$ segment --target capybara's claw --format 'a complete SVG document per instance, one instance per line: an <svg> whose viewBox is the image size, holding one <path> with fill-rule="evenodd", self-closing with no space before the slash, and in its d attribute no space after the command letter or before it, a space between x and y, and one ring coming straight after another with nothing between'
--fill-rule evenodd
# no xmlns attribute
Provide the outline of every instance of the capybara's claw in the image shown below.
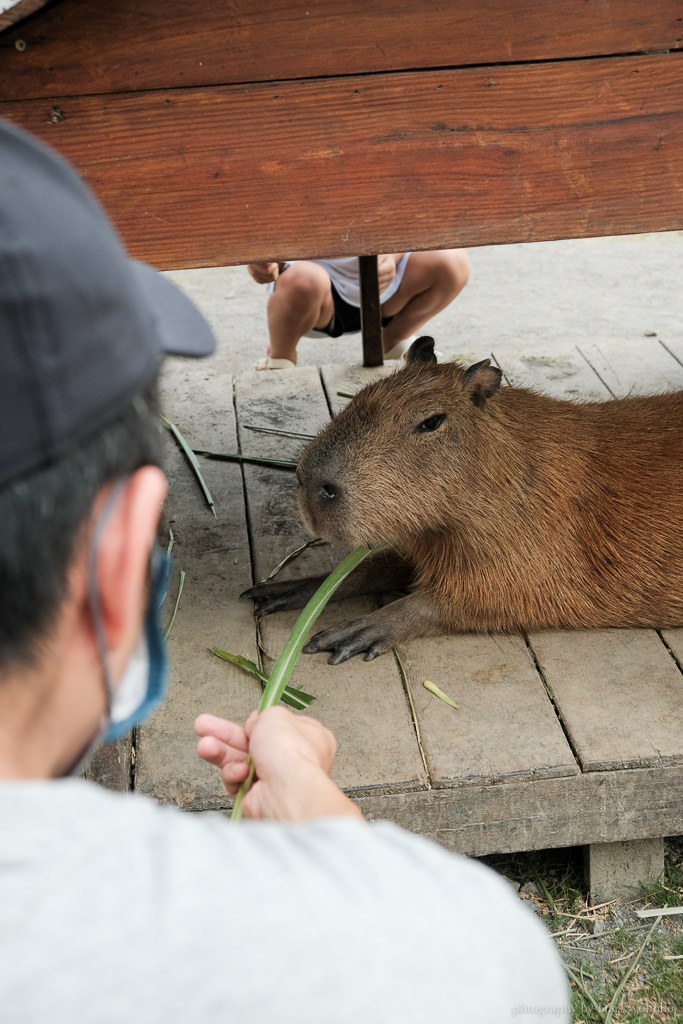
<svg viewBox="0 0 683 1024"><path fill-rule="evenodd" d="M259 617L268 615L280 610L301 607L305 605L315 591L320 582L318 578L308 578L279 581L275 580L259 583L247 589L240 594L241 598L254 600L257 604L257 613Z"/></svg>
<svg viewBox="0 0 683 1024"><path fill-rule="evenodd" d="M322 631L315 635L304 647L304 653L316 653L323 650L333 652L328 663L335 665L339 664L358 654L366 652L365 660L370 661L391 649L393 643L392 638L388 636L378 623L372 622L370 618L359 618L341 626Z"/></svg>

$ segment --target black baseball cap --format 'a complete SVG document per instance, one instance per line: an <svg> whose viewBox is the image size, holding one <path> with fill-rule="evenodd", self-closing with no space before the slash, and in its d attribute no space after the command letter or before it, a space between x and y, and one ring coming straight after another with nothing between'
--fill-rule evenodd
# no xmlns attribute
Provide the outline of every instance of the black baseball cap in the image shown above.
<svg viewBox="0 0 683 1024"><path fill-rule="evenodd" d="M129 259L102 208L74 170L58 155L26 133L0 119L0 486L50 461L115 416L155 379L162 355L205 356L214 350L215 342L209 326L191 302L171 282L149 266Z"/></svg>

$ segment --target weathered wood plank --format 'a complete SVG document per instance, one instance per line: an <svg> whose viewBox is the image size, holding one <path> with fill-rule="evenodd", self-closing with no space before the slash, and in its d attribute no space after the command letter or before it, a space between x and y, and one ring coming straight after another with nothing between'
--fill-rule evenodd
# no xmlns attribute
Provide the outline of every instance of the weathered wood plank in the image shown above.
<svg viewBox="0 0 683 1024"><path fill-rule="evenodd" d="M677 660L679 665L683 665L683 628L679 629L668 629L662 631L662 635Z"/></svg>
<svg viewBox="0 0 683 1024"><path fill-rule="evenodd" d="M675 54L410 73L266 84L9 102L0 104L0 113L52 143L76 164L108 209L132 254L163 267L223 265L277 257L335 256L592 235L683 228L683 99L680 88L683 54ZM48 123L51 106L60 107L60 123Z"/></svg>
<svg viewBox="0 0 683 1024"><path fill-rule="evenodd" d="M545 348L535 348L532 354L527 347L522 349L496 344L493 357L503 372L506 380L513 386L531 387L557 398L585 400L602 400L610 398L610 392L590 366L573 345L563 346L560 350L556 344L549 343Z"/></svg>
<svg viewBox="0 0 683 1024"><path fill-rule="evenodd" d="M656 338L643 338L636 342L607 340L603 342L579 343L578 347L582 355L615 397L622 397L630 393L645 393L683 388L683 367L666 348L662 346Z"/></svg>
<svg viewBox="0 0 683 1024"><path fill-rule="evenodd" d="M646 8L636 0L612 0L609 5L557 0L550 7L545 0L474 0L444 8L414 0L375 0L371 5L361 0L337 0L333 9L323 0L298 5L287 0L259 0L249 3L187 5L186 0L137 0L136 4L93 0L65 0L0 39L0 96L16 99L195 86L473 64L514 62L673 49L681 45L680 7L669 0L650 0ZM8 14L0 17L0 30L8 23ZM34 10L45 0L30 0ZM25 47L15 49L18 39Z"/></svg>
<svg viewBox="0 0 683 1024"><path fill-rule="evenodd" d="M401 653L412 692L431 779L434 786L496 782L510 777L523 778L557 777L575 774L579 769L522 638L515 636L461 636L431 638L410 642ZM429 678L460 706L457 712L428 692L422 684Z"/></svg>
<svg viewBox="0 0 683 1024"><path fill-rule="evenodd" d="M320 370L327 399L334 415L338 414L351 400L338 392L354 395L364 387L376 380L395 372L396 364L391 362L378 367L362 367L339 364L326 365Z"/></svg>
<svg viewBox="0 0 683 1024"><path fill-rule="evenodd" d="M554 631L532 634L529 638L574 748L584 771L603 771L621 768L675 765L683 764L683 733L681 729L683 710L683 677L654 630L612 630L564 632Z"/></svg>
<svg viewBox="0 0 683 1024"><path fill-rule="evenodd" d="M165 608L169 618L177 590L180 568L186 572L185 584L174 627L168 641L170 665L169 692L164 704L139 731L134 787L159 799L194 808L225 806L228 802L217 771L197 758L192 723L197 714L204 711L243 721L258 703L261 691L258 682L212 655L209 648L215 645L254 659L256 653L255 630L250 606L238 599L239 592L251 584L251 568L240 467L235 464L202 460L202 470L215 501L217 518L212 515L186 461L169 435L166 440L166 468L170 484L164 515L164 529L173 528L175 539L173 554L174 567ZM230 375L203 381L201 401L197 401L196 374L189 374L183 362L168 363L163 376L163 403L166 415L176 423L190 444L227 451L237 450Z"/></svg>
<svg viewBox="0 0 683 1024"><path fill-rule="evenodd" d="M393 658L385 657L367 665L357 659L336 667L326 666L327 655L301 656L296 668L294 682L317 698L308 711L332 729L340 745L332 775L340 785L352 790L368 790L379 786L407 789L424 787L426 780L400 676ZM244 374L236 380L237 409L241 448L248 454L283 458L296 457L303 443L286 438L276 438L242 429L245 422L315 433L330 417L317 369L304 368L289 372ZM245 465L248 508L256 575L263 578L287 554L308 539L298 512L294 474ZM342 553L326 546L310 549L283 570L283 578L328 572L339 562ZM299 612L293 611L262 619L263 644L272 659L278 655ZM328 606L320 620L320 627L367 611L372 605L365 601L351 601Z"/></svg>
<svg viewBox="0 0 683 1024"><path fill-rule="evenodd" d="M421 793L366 795L355 800L370 819L386 819L426 836L453 850L472 856L626 840L655 838L683 833L683 767L583 773L564 778L504 783L486 786L463 786L453 790L436 789Z"/></svg>

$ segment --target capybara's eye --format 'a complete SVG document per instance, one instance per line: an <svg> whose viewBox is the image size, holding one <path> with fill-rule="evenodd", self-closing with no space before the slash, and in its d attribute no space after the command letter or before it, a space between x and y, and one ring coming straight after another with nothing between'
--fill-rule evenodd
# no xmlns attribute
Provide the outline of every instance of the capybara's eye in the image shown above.
<svg viewBox="0 0 683 1024"><path fill-rule="evenodd" d="M414 429L416 433L433 432L443 423L446 418L446 414L436 414L423 421Z"/></svg>

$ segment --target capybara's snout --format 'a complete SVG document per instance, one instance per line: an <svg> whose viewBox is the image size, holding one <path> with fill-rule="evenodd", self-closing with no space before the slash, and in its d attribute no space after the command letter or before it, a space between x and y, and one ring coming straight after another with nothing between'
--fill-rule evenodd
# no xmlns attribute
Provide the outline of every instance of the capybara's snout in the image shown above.
<svg viewBox="0 0 683 1024"><path fill-rule="evenodd" d="M342 482L342 469L338 460L319 450L315 440L305 451L297 467L297 475L299 486L299 504L306 527L313 535L335 542L342 543L348 539L344 525L345 488Z"/></svg>

